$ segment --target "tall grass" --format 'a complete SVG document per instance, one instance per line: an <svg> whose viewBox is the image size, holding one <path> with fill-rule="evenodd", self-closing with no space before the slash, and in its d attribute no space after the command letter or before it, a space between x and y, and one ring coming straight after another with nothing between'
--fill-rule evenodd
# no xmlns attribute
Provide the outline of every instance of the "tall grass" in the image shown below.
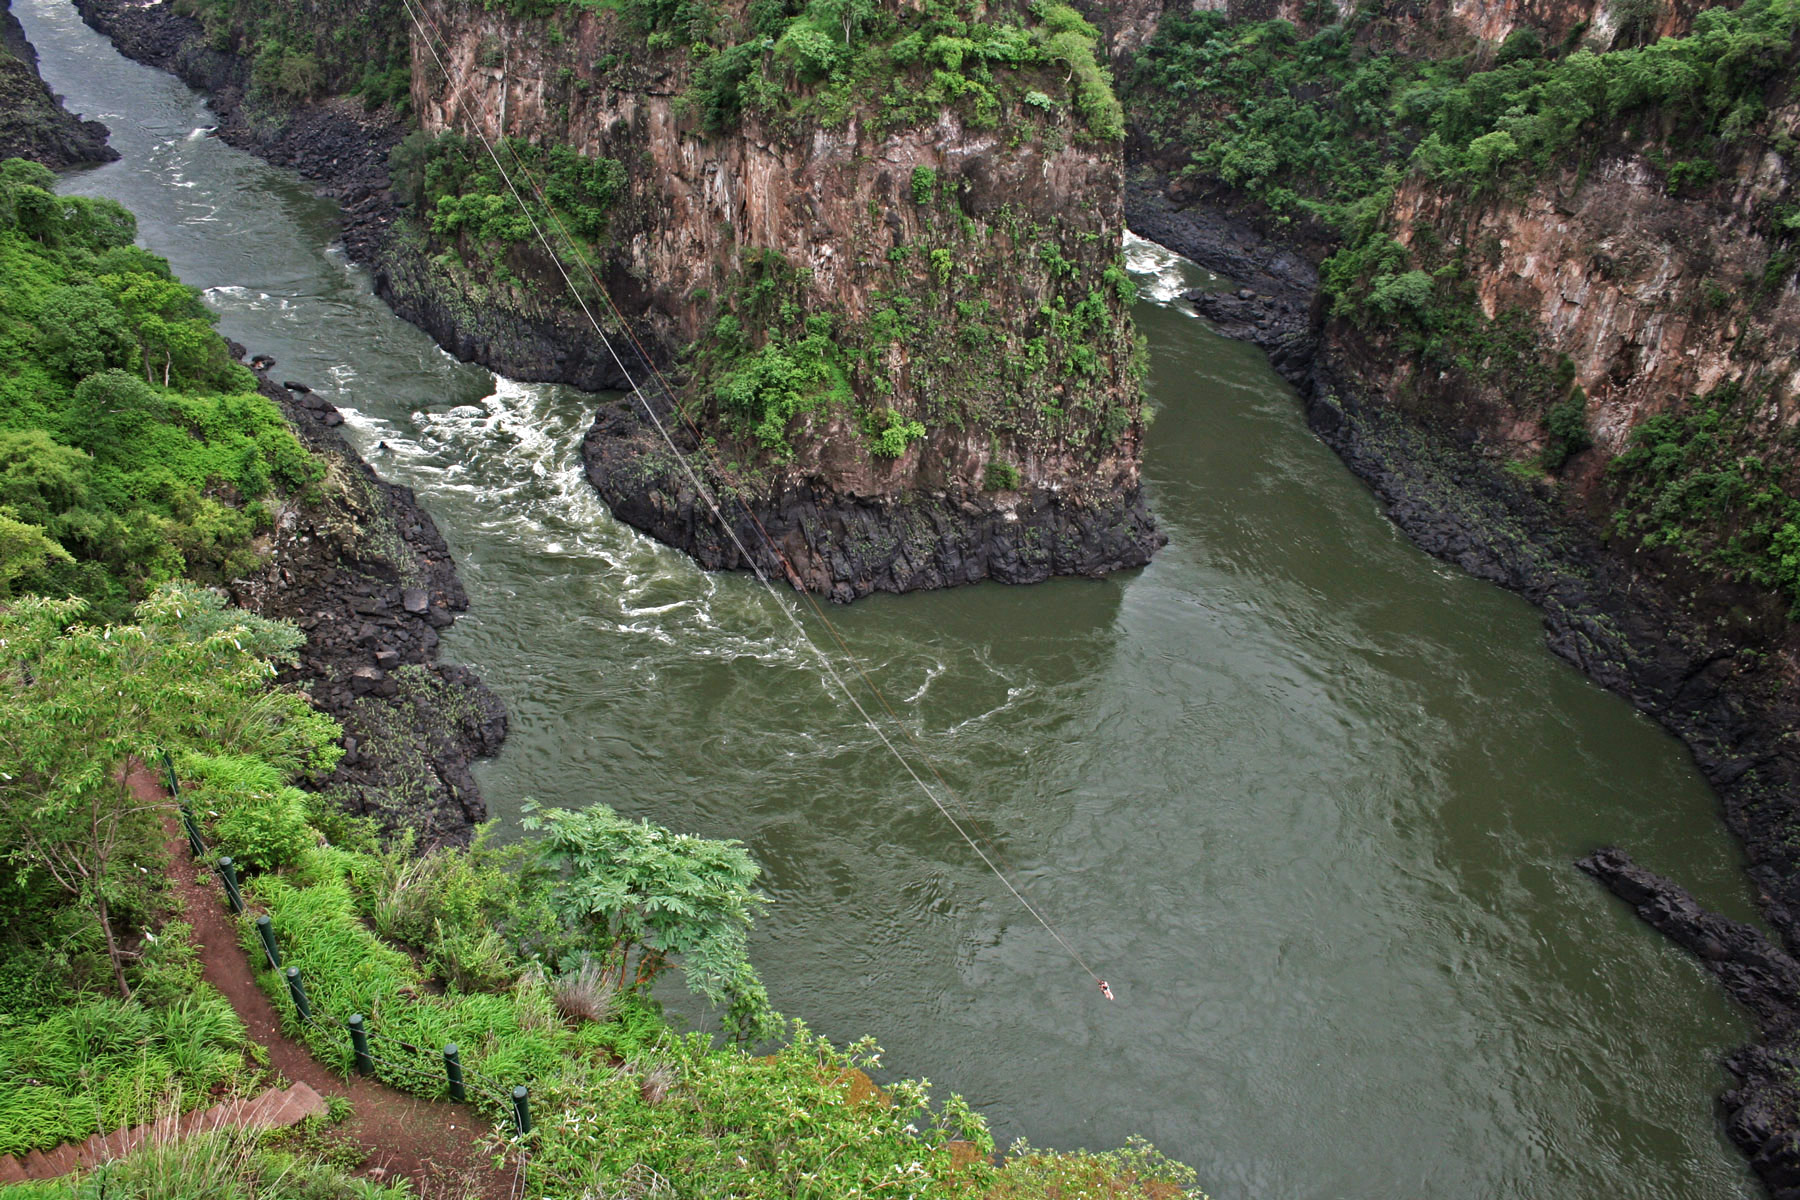
<svg viewBox="0 0 1800 1200"><path fill-rule="evenodd" d="M233 1083L244 1070L245 1030L220 993L202 984L186 997L159 1009L108 997L83 999L44 1015L37 1023L0 1026L0 1078L9 1082L0 1092L0 1154L17 1155L151 1120L172 1098L185 1096L195 1103L209 1096L216 1085Z"/></svg>
<svg viewBox="0 0 1800 1200"><path fill-rule="evenodd" d="M129 1154L60 1179L0 1188L2 1200L184 1200L412 1200L411 1187L403 1180L395 1186L349 1177L341 1168L269 1148L260 1132L230 1127L191 1135L176 1134L172 1127L154 1135ZM177 1116L182 1105L173 1097L161 1110L164 1117Z"/></svg>

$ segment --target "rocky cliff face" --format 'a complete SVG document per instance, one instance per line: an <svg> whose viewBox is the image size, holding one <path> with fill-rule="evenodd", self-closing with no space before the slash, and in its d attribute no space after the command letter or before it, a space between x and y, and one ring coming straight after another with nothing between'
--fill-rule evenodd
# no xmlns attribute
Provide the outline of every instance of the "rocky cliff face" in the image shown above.
<svg viewBox="0 0 1800 1200"><path fill-rule="evenodd" d="M165 9L83 0L84 12L118 41L220 93L227 136L329 178L355 214L347 241L393 306L458 354L520 377L605 390L637 379L672 427L666 440L638 413L606 412L587 441L590 477L619 514L717 567L756 567L837 598L991 578L1020 581L1140 565L1160 543L1138 488L1141 417L1130 283L1120 260L1122 121L1087 25L1064 4L877 4L831 21L727 2L669 11L639 0L610 7L435 2L421 7L419 25L387 6L350 2L196 4L197 22ZM392 193L369 178L370 153L319 154L293 144L361 136L384 151L393 138L352 112L343 91L358 90L367 106L394 100L400 72L420 128L396 152ZM492 144L558 251L553 259L518 209L483 140Z"/></svg>
<svg viewBox="0 0 1800 1200"><path fill-rule="evenodd" d="M1066 4L876 4L832 18L728 2L669 7L636 0L611 7L433 2L413 25L392 6L337 0L189 4L196 20L153 6L82 0L83 12L126 49L219 94L227 137L328 180L353 214L345 239L391 304L457 354L520 377L606 390L637 379L672 428L667 440L638 412L605 412L587 441L590 477L619 514L717 567L754 567L837 598L991 578L1018 582L1141 565L1160 543L1137 484L1142 421L1129 280L1122 269L1121 118L1088 26ZM397 133L354 112L347 91L369 106L408 102L421 126L396 152L392 192L378 169ZM546 254L482 140L492 143L558 254Z"/></svg>
<svg viewBox="0 0 1800 1200"><path fill-rule="evenodd" d="M1577 44L1604 49L1623 39L1646 40L1687 33L1697 12L1710 7L1736 7L1697 0L1511 0L1391 0L1385 3L1360 6L1391 35L1418 47L1461 47L1489 53L1515 31L1529 28L1551 45ZM1083 9L1106 31L1109 51L1121 57L1136 53L1154 37L1164 12L1221 12L1234 21L1287 20L1308 31L1348 18L1359 8L1355 0L1127 0L1117 4L1088 3Z"/></svg>
<svg viewBox="0 0 1800 1200"><path fill-rule="evenodd" d="M114 160L119 156L107 144L108 130L100 122L83 120L67 111L38 75L37 58L7 0L0 0L0 158L23 157L55 169Z"/></svg>
<svg viewBox="0 0 1800 1200"><path fill-rule="evenodd" d="M779 102L744 104L745 83L724 95L702 66L741 50L646 49L645 31L617 12L576 10L548 22L453 2L429 6L428 29L416 36L413 98L425 133L571 149L614 172L603 230L575 241L605 289L590 304L614 344L608 346L570 302L552 261L528 240L501 251L462 230L449 237L443 199L420 195L420 253L387 274L398 293L483 296L474 324L495 338L464 348L522 374L617 388L627 368L668 410L673 446L634 413L609 411L588 440L589 476L620 516L720 567L758 567L836 598L993 578L1020 581L1139 565L1159 543L1137 489L1141 427L1129 283L1120 264L1122 158L1115 131L1096 130L1062 67L1002 66L953 75L963 53L899 67L878 87L857 90L758 50L748 70L794 91ZM503 347L509 323L546 332L555 354L516 362ZM883 35L892 42L941 37L899 9ZM1052 35L1021 11L1008 19L1022 46ZM729 5L715 14L722 27L744 32L746 13ZM726 496L722 523L692 483ZM629 316L630 337L608 315L613 303Z"/></svg>
<svg viewBox="0 0 1800 1200"><path fill-rule="evenodd" d="M1643 420L1732 382L1765 395L1766 407L1752 416L1750 436L1780 453L1800 415L1800 367L1791 356L1800 339L1800 287L1785 240L1769 228L1768 216L1790 197L1793 177L1787 157L1759 143L1732 157L1717 184L1672 196L1667 170L1627 147L1545 179L1524 196L1472 206L1417 179L1399 189L1389 212L1398 241L1410 247L1429 240L1440 254L1470 249L1484 259L1472 282L1482 313L1490 320L1515 312L1529 321L1544 358L1563 359L1587 397L1593 448L1573 471L1571 481L1586 491L1604 491L1603 467L1624 450ZM1537 412L1519 412L1494 388L1458 399L1477 418L1469 425L1517 459L1540 449L1546 435ZM1398 394L1422 395L1413 367L1399 364L1385 381ZM1787 105L1770 115L1781 129L1800 129L1800 106Z"/></svg>

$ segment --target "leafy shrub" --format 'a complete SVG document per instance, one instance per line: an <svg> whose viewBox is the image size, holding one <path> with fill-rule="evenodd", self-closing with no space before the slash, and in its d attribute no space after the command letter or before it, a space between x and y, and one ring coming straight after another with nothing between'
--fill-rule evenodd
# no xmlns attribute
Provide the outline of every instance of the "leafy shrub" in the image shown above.
<svg viewBox="0 0 1800 1200"><path fill-rule="evenodd" d="M523 846L491 848L485 826L469 851L442 847L417 857L409 837L384 850L354 861L351 873L361 907L384 936L425 951L427 961L441 978L467 990L504 988L520 977L522 960L534 958L553 962L574 950L574 942L563 931L540 886L542 874L534 869Z"/></svg>
<svg viewBox="0 0 1800 1200"><path fill-rule="evenodd" d="M1012 464L995 459L987 465L984 476L984 491L1007 491L1017 489L1022 479L1019 469Z"/></svg>
<svg viewBox="0 0 1800 1200"><path fill-rule="evenodd" d="M267 515L256 499L303 489L323 473L270 402L247 391L251 376L229 358L197 293L173 278L165 262L129 244L136 222L115 203L52 194L41 168L21 169L10 161L0 167L0 325L21 332L0 341L0 509L0 585L88 599L100 619L118 619L159 584L186 573L219 580L240 574L257 560L252 541Z"/></svg>
<svg viewBox="0 0 1800 1200"><path fill-rule="evenodd" d="M927 432L922 422L904 417L889 408L886 412L886 422L874 440L871 451L876 457L896 459L901 457L911 443L924 437Z"/></svg>
<svg viewBox="0 0 1800 1200"><path fill-rule="evenodd" d="M1131 1138L1123 1149L1094 1153L1085 1151L1056 1153L1036 1150L1021 1138L1011 1146L991 1189L986 1194L987 1200L1072 1200L1076 1197L1193 1197L1205 1200L1190 1188L1196 1177L1191 1167L1166 1157L1141 1138Z"/></svg>
<svg viewBox="0 0 1800 1200"><path fill-rule="evenodd" d="M283 787L267 793L240 795L213 827L219 845L247 870L270 871L296 862L314 838L307 821L306 794L293 787Z"/></svg>
<svg viewBox="0 0 1800 1200"><path fill-rule="evenodd" d="M1645 419L1633 432L1630 445L1609 464L1609 474L1617 485L1614 530L1640 538L1646 547L1669 547L1692 560L1775 590L1790 601L1790 616L1800 620L1800 505L1762 454L1740 450L1756 404L1731 383L1702 398L1691 398L1677 409Z"/></svg>
<svg viewBox="0 0 1800 1200"><path fill-rule="evenodd" d="M926 164L914 167L911 177L911 192L914 202L921 206L929 205L935 197L937 183L937 171Z"/></svg>
<svg viewBox="0 0 1800 1200"><path fill-rule="evenodd" d="M670 966L680 965L690 991L726 1008L726 1026L753 1041L769 1035L776 1020L747 957L746 938L755 911L768 903L752 886L761 871L739 843L676 834L645 822L628 822L602 804L576 812L527 804L524 828L542 834L537 852L561 874L550 901L568 923L585 931L617 985L645 986Z"/></svg>
<svg viewBox="0 0 1800 1200"><path fill-rule="evenodd" d="M604 238L612 212L629 184L623 165L612 158L589 158L568 147L512 138L501 139L494 150L520 184L517 198L481 144L448 132L433 139L416 130L390 151L390 174L433 232L450 239L465 235L479 243L516 244L535 240L533 221L549 236L559 228L590 243ZM530 214L519 207L523 196Z"/></svg>
<svg viewBox="0 0 1800 1200"><path fill-rule="evenodd" d="M824 332L815 332L797 340L772 339L759 349L741 357L721 377L714 390L721 411L738 431L751 437L781 460L791 459L794 452L788 435L791 424L798 417L818 409L834 399L846 403L850 397L848 379L834 361L834 345Z"/></svg>
<svg viewBox="0 0 1800 1200"><path fill-rule="evenodd" d="M1550 408L1544 422L1547 439L1541 462L1544 469L1552 471L1559 469L1575 454L1590 447L1593 442L1587 419L1587 397L1582 388L1575 387L1567 398Z"/></svg>

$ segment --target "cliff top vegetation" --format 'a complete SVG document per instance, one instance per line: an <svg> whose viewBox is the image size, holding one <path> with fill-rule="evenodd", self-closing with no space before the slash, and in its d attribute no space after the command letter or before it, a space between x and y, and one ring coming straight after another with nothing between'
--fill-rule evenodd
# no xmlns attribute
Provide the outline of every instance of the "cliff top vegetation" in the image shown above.
<svg viewBox="0 0 1800 1200"><path fill-rule="evenodd" d="M0 293L0 600L18 589L84 597L102 618L122 616L158 583L184 576L219 581L240 573L254 558L253 537L273 520L267 501L305 488L321 471L247 372L231 361L197 292L174 279L164 261L132 245L136 221L113 201L55 194L50 171L15 158L0 165L0 269L8 283Z"/></svg>

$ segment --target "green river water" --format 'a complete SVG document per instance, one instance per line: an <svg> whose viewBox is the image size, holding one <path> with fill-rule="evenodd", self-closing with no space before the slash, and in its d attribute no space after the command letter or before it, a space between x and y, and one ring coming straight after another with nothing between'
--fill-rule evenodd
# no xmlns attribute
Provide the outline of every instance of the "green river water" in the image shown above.
<svg viewBox="0 0 1800 1200"><path fill-rule="evenodd" d="M1148 243L1130 247L1152 359L1146 480L1171 543L1147 569L1110 579L869 599L831 616L1048 919L1114 986L1112 1004L967 848L842 701L770 596L747 577L716 577L614 522L581 478L577 453L591 401L567 389L515 384L452 360L386 309L332 243L333 210L295 179L205 136L205 105L173 78L124 61L60 0L23 0L14 6L69 106L110 124L122 162L69 177L68 190L113 196L138 212L142 240L209 296L224 331L343 407L352 436L387 477L415 486L456 552L474 607L446 637L446 654L477 669L511 708L512 739L480 775L495 817L512 823L525 796L567 806L599 801L686 831L744 839L764 866L772 905L751 946L777 1006L839 1040L870 1033L886 1048L884 1068L966 1094L1006 1139L1107 1148L1138 1132L1194 1166L1213 1197L1741 1197L1756 1189L1714 1117L1720 1058L1749 1028L1695 963L1641 926L1570 864L1594 845L1617 841L1733 916L1751 916L1738 856L1682 747L1547 653L1529 606L1421 555L1384 521L1364 488L1305 430L1297 400L1254 350L1220 339L1172 297L1204 275ZM717 1021L671 992L668 1001L703 1029Z"/></svg>

